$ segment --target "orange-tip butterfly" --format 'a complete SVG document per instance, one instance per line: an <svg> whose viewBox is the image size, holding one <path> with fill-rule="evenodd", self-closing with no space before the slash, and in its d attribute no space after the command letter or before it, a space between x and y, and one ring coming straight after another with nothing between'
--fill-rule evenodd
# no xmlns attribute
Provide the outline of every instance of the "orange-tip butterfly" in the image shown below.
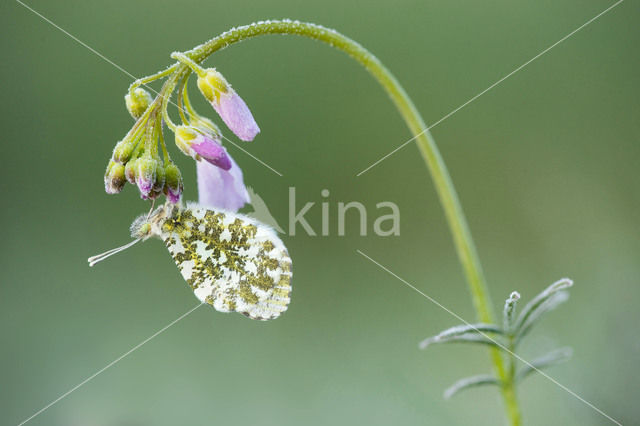
<svg viewBox="0 0 640 426"><path fill-rule="evenodd" d="M292 263L286 248L273 229L248 216L227 211L206 208L192 202L183 207L178 204L167 204L137 218L131 225L131 235L135 240L126 245L88 259L90 266L137 243L152 237L158 237L163 240L182 275L198 299L222 312L239 312L252 319L267 320L276 318L287 309L290 300L292 269Z"/></svg>

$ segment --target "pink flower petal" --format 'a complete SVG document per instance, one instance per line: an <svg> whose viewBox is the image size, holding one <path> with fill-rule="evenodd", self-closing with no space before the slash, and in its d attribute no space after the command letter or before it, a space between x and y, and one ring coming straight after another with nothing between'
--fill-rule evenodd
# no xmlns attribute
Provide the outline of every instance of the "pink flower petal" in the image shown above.
<svg viewBox="0 0 640 426"><path fill-rule="evenodd" d="M197 138L202 140L202 142L190 144L193 151L212 164L225 170L229 170L232 166L231 162L224 148L219 144L213 140L205 137Z"/></svg>
<svg viewBox="0 0 640 426"><path fill-rule="evenodd" d="M168 189L166 195L170 202L174 204L178 203L180 201L181 195L181 191L176 191L172 189Z"/></svg>
<svg viewBox="0 0 640 426"><path fill-rule="evenodd" d="M232 88L229 94L221 94L218 102L212 102L213 107L225 123L241 140L248 141L252 141L260 130L249 109L245 103Z"/></svg>
<svg viewBox="0 0 640 426"><path fill-rule="evenodd" d="M230 169L224 170L205 161L197 161L197 169L199 202L203 207L228 210L236 212L247 203L250 201L249 195L243 181L242 171L232 158L226 154L231 164Z"/></svg>

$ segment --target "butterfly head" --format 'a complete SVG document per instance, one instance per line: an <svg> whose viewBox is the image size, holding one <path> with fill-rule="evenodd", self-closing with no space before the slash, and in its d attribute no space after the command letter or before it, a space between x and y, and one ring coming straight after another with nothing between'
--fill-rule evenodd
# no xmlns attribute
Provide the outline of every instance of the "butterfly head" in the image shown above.
<svg viewBox="0 0 640 426"><path fill-rule="evenodd" d="M171 203L168 203L146 214L141 215L134 220L130 228L131 238L138 239L144 241L155 235L160 235L163 223L169 218L173 216L180 207Z"/></svg>
<svg viewBox="0 0 640 426"><path fill-rule="evenodd" d="M135 219L130 228L131 235L134 240L127 244L107 251L98 255L90 257L88 260L90 267L105 259L130 247L140 241L144 241L155 235L160 235L163 223L180 209L180 206L168 203L163 206L151 211L147 214L144 214Z"/></svg>
<svg viewBox="0 0 640 426"><path fill-rule="evenodd" d="M145 240L153 235L153 227L151 219L151 215L144 214L135 219L131 225L130 230L132 238L136 239Z"/></svg>

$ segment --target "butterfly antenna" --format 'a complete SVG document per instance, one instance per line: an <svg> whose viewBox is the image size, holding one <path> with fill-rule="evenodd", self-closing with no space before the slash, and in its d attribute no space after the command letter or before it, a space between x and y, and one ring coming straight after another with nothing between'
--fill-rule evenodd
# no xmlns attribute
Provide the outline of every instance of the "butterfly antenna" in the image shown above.
<svg viewBox="0 0 640 426"><path fill-rule="evenodd" d="M132 246L142 239L138 238L122 246L109 250L105 252L92 257L88 258L89 266L91 267L103 260L130 247Z"/></svg>

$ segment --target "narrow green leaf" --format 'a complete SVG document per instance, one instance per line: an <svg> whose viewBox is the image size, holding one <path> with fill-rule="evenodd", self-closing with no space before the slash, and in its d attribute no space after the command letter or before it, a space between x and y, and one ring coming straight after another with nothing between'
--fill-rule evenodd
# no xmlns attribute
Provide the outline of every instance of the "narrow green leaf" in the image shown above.
<svg viewBox="0 0 640 426"><path fill-rule="evenodd" d="M565 347L550 352L530 362L531 365L526 365L520 369L516 377L516 381L520 381L532 373L553 365L568 361L571 358L573 350L569 347Z"/></svg>
<svg viewBox="0 0 640 426"><path fill-rule="evenodd" d="M488 344L496 344L486 337L481 333L492 333L503 334L503 329L491 324L477 323L479 324L473 324L456 326L443 331L437 335L423 340L419 345L420 349L424 349L428 346L434 343L440 343L456 341L462 341L484 343L476 340L486 340ZM473 339L472 336L480 337L482 339ZM456 339L457 337L461 337L466 336L462 339Z"/></svg>
<svg viewBox="0 0 640 426"><path fill-rule="evenodd" d="M516 305L521 296L517 291L513 291L505 302L503 313L503 328L507 333L512 329L516 310Z"/></svg>
<svg viewBox="0 0 640 426"><path fill-rule="evenodd" d="M444 394L444 398L448 399L463 390L483 385L499 385L499 381L492 376L488 375L479 375L461 379L456 382L451 386L445 390Z"/></svg>
<svg viewBox="0 0 640 426"><path fill-rule="evenodd" d="M573 281L567 278L564 278L552 284L539 294L524 307L518 318L514 327L516 334L528 320L529 318L535 310L552 296L560 291L570 287L573 285Z"/></svg>
<svg viewBox="0 0 640 426"><path fill-rule="evenodd" d="M497 347L503 349L496 341L488 338L480 334L474 333L470 333L468 334L457 335L439 338L438 335L428 339L426 339L419 344L420 349L425 349L429 346L433 344L440 343L476 343L488 345Z"/></svg>
<svg viewBox="0 0 640 426"><path fill-rule="evenodd" d="M539 305L531 312L526 321L515 330L514 334L516 338L515 341L516 344L527 334L543 315L550 311L555 309L558 306L568 300L569 296L568 292L564 291L560 291L547 298L543 303Z"/></svg>
<svg viewBox="0 0 640 426"><path fill-rule="evenodd" d="M502 334L503 330L497 326L492 324L480 323L474 324L468 324L456 326L452 327L441 332L434 337L441 337L439 338L449 337L457 335L471 333L475 332L478 333L482 332L489 333L495 333Z"/></svg>

